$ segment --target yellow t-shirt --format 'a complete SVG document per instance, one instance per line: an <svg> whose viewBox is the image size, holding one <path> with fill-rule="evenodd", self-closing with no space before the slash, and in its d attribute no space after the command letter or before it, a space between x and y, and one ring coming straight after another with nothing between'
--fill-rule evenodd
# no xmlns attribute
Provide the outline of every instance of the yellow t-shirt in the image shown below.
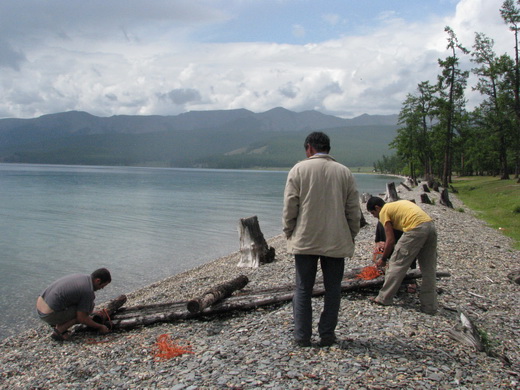
<svg viewBox="0 0 520 390"><path fill-rule="evenodd" d="M383 226L389 221L392 223L393 228L405 232L412 230L421 224L432 220L421 208L411 201L404 200L387 203L382 207L379 215L379 219Z"/></svg>

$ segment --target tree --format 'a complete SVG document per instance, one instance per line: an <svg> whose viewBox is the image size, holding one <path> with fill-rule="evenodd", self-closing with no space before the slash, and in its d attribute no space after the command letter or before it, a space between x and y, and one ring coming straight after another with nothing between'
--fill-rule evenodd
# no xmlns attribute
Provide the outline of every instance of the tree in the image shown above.
<svg viewBox="0 0 520 390"><path fill-rule="evenodd" d="M428 81L418 84L418 91L417 95L409 94L402 106L398 122L402 127L397 130L397 135L390 145L393 148L397 150L397 154L409 164L410 176L415 180L418 172L428 176L432 176L432 155L430 134L433 120L433 113L432 108L435 89ZM416 166L419 164L420 168Z"/></svg>
<svg viewBox="0 0 520 390"><path fill-rule="evenodd" d="M456 51L461 51L464 55L470 52L459 44L457 37L451 28L448 26L444 29L448 34L448 42L447 49L451 51L451 55L444 60L439 59L438 62L442 70L439 76L437 85L439 94L437 101L438 115L439 123L437 128L442 134L440 139L443 143L443 167L441 179L443 187L447 187L451 181L453 152L453 139L458 120L460 124L461 117L464 113L465 102L464 91L469 75L469 71L462 71L459 67L459 58Z"/></svg>
<svg viewBox="0 0 520 390"><path fill-rule="evenodd" d="M515 177L518 177L520 173L520 98L520 74L519 51L519 45L518 41L520 28L520 9L515 4L513 0L505 0L500 11L502 17L505 23L509 25L509 29L513 31L515 43L514 48L514 65L511 74L513 89L514 101L514 105L513 105L516 118L515 150L515 158L516 162L515 167ZM517 0L517 4L520 4L520 0Z"/></svg>
<svg viewBox="0 0 520 390"><path fill-rule="evenodd" d="M498 59L493 50L494 41L483 34L477 32L475 40L474 49L472 53L472 61L479 66L472 70L479 78L478 82L474 89L479 91L482 95L488 97L481 105L481 112L487 116L487 123L491 132L496 134L497 147L500 165L500 171L501 179L509 179L509 171L507 159L508 146L511 140L511 135L512 129L510 120L508 118L508 96L511 90L507 81L507 70L511 69L510 62L506 55Z"/></svg>

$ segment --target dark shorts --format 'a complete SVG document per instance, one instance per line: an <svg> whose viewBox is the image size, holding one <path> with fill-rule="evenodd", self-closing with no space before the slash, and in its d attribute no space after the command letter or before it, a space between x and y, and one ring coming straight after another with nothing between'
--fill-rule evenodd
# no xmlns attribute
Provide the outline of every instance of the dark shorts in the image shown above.
<svg viewBox="0 0 520 390"><path fill-rule="evenodd" d="M41 320L47 323L52 326L62 324L76 318L76 311L77 313L76 307L73 306L66 309L66 310L55 312L48 314L44 314L38 311L38 314Z"/></svg>

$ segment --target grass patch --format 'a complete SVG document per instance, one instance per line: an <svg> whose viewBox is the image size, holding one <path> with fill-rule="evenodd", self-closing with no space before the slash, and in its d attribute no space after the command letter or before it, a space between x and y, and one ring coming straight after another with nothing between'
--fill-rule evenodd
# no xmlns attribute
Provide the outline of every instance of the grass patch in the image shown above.
<svg viewBox="0 0 520 390"><path fill-rule="evenodd" d="M498 229L504 234L510 237L515 241L514 246L516 249L520 249L520 217L519 219L520 207L519 203L520 195L520 184L516 184L516 179L512 180L501 180L495 177L465 177L454 180L453 185L458 192L457 196L469 207L477 212L479 217L490 224L493 228Z"/></svg>

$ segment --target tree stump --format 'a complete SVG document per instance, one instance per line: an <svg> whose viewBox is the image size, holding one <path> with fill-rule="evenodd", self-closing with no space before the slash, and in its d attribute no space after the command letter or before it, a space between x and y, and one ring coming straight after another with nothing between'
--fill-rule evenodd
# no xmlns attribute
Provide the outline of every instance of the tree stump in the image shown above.
<svg viewBox="0 0 520 390"><path fill-rule="evenodd" d="M360 207L360 228L362 228L368 224L364 216L363 212Z"/></svg>
<svg viewBox="0 0 520 390"><path fill-rule="evenodd" d="M430 193L430 190L427 184L423 184L423 191L427 193Z"/></svg>
<svg viewBox="0 0 520 390"><path fill-rule="evenodd" d="M361 198L361 202L363 203L367 203L368 199L369 199L373 196L371 194L367 193L362 193Z"/></svg>
<svg viewBox="0 0 520 390"><path fill-rule="evenodd" d="M421 203L428 204L432 204L432 203L427 194L426 193L422 193L420 197L421 197Z"/></svg>
<svg viewBox="0 0 520 390"><path fill-rule="evenodd" d="M448 190L446 188L444 188L441 194L440 203L450 208L453 208L453 206L449 198Z"/></svg>
<svg viewBox="0 0 520 390"><path fill-rule="evenodd" d="M386 188L387 188L386 192L385 201L387 202L391 202L399 200L398 193L397 195L396 187L394 182L389 182L391 183L387 183Z"/></svg>
<svg viewBox="0 0 520 390"><path fill-rule="evenodd" d="M240 260L238 264L239 267L249 267L256 268L261 264L270 263L274 261L275 255L275 248L268 246L263 234L260 229L257 216L252 216L252 217L240 219L239 227L240 239Z"/></svg>
<svg viewBox="0 0 520 390"><path fill-rule="evenodd" d="M520 284L520 270L517 270L512 272L507 275L508 279L517 284Z"/></svg>

